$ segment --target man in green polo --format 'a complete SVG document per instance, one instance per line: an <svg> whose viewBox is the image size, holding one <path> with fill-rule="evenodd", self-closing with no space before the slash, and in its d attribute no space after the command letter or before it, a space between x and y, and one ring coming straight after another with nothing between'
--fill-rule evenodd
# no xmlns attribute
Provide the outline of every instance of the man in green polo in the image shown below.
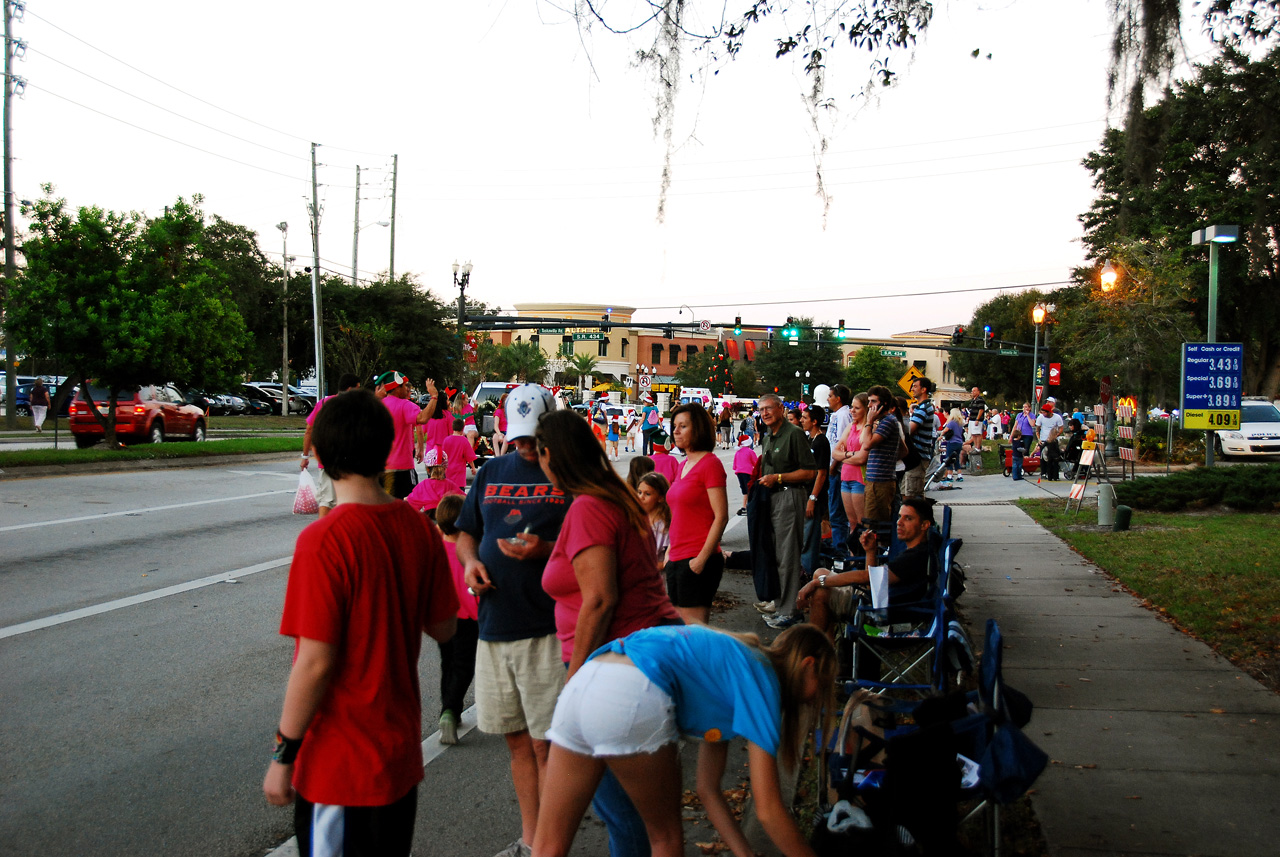
<svg viewBox="0 0 1280 857"><path fill-rule="evenodd" d="M813 456L808 438L803 431L785 419L783 403L777 395L767 394L760 399L760 413L767 430L762 440L762 474L759 484L770 490L770 521L773 529L775 552L781 589L775 614L764 619L774 629L783 629L804 620L796 605L801 583L802 567L800 562L806 506L817 472L817 464Z"/></svg>

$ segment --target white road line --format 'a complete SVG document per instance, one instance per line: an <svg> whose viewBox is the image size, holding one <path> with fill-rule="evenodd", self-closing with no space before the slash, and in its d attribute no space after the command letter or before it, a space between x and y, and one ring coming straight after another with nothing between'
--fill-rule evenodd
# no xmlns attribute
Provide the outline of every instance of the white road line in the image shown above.
<svg viewBox="0 0 1280 857"><path fill-rule="evenodd" d="M168 505L94 514L69 518L44 521L0 527L0 533L19 530L117 517L178 509L218 503L232 502L274 495L294 493L292 489L277 490L231 497L211 499Z"/></svg>
<svg viewBox="0 0 1280 857"><path fill-rule="evenodd" d="M440 744L437 731L426 738L422 744L424 760L424 768L451 746ZM462 738L476 727L476 711L474 705L464 711L460 719L458 737ZM300 857L295 836L291 838L269 853L266 857Z"/></svg>
<svg viewBox="0 0 1280 857"><path fill-rule="evenodd" d="M291 562L292 555L282 558L172 586L63 613L16 625L0 628L0 639L11 637L170 596L285 566Z"/></svg>
<svg viewBox="0 0 1280 857"><path fill-rule="evenodd" d="M237 475L256 476L266 476L289 479L294 481L298 478L296 473L272 471L250 471L228 470L225 472Z"/></svg>
<svg viewBox="0 0 1280 857"><path fill-rule="evenodd" d="M746 522L746 516L739 516L734 513L724 530L722 536L726 535L740 522Z"/></svg>

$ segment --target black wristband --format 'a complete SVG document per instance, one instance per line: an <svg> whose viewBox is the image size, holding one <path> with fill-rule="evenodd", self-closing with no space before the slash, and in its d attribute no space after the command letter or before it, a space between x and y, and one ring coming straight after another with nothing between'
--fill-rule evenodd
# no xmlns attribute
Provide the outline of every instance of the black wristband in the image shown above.
<svg viewBox="0 0 1280 857"><path fill-rule="evenodd" d="M276 735L276 745L272 757L274 761L286 765L293 764L303 742L302 738L293 739L285 737L278 729Z"/></svg>

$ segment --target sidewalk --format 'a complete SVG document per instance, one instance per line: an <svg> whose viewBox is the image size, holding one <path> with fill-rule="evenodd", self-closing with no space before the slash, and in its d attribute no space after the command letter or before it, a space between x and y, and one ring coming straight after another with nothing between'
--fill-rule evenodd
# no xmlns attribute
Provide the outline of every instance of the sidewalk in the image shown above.
<svg viewBox="0 0 1280 857"><path fill-rule="evenodd" d="M1052 855L1275 855L1280 849L1280 698L1199 642L1174 629L1113 584L1107 576L1007 501L1019 496L1066 495L1071 483L1015 483L998 475L966 479L963 491L929 492L941 502L954 506L953 533L966 541L959 557L969 576L968 592L959 605L979 646L987 617L999 621L1005 639L1004 674L1008 683L1029 695L1036 707L1027 733L1053 760L1036 785L1032 799ZM1086 507L1080 517L1095 520L1096 512Z"/></svg>

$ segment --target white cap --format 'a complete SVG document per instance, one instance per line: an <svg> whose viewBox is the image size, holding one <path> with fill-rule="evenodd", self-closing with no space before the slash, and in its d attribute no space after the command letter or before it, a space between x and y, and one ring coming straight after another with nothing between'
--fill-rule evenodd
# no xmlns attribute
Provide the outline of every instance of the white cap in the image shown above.
<svg viewBox="0 0 1280 857"><path fill-rule="evenodd" d="M538 420L543 414L556 409L556 403L550 391L538 384L523 384L509 391L505 406L508 422L506 437L511 440L523 437L534 437Z"/></svg>

